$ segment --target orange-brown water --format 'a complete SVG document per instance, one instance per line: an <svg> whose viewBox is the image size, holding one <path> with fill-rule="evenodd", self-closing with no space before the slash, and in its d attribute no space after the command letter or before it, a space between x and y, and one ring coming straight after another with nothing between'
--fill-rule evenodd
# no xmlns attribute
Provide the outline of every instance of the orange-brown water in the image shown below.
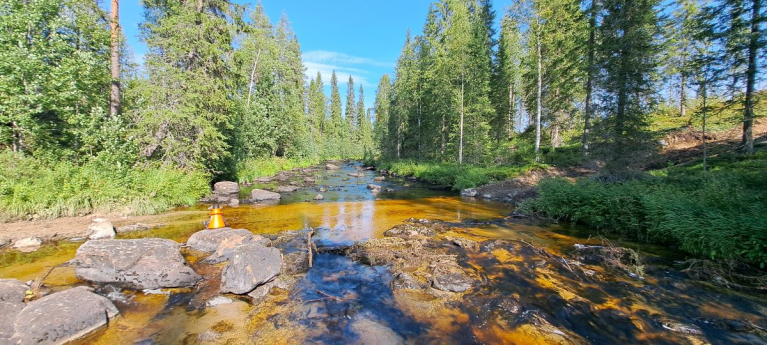
<svg viewBox="0 0 767 345"><path fill-rule="evenodd" d="M766 340L755 331L739 331L716 323L722 320L746 321L764 329L767 312L763 297L720 291L692 281L672 267L659 266L650 270L642 281L600 266L589 266L595 278L585 276L562 261L574 244L589 241L569 226L503 218L512 211L506 205L452 196L447 192L430 190L416 183L396 179L380 183L394 191L377 195L364 188L376 174L364 171L365 177L345 180L352 167L333 172L315 171L319 186L299 190L276 205L242 205L236 208L224 208L224 216L230 226L267 234L310 227L320 230L317 235L334 242L353 242L382 236L382 232L410 218L440 220L454 224L449 236L461 236L478 241L493 239L515 240L516 245L473 254L454 247L449 252L458 256L462 266L474 271L483 283L465 295L415 290L391 290L389 283L393 277L386 267L365 266L340 255L318 254L315 265L290 293L278 289L259 304L231 295L232 303L206 308L203 302L215 296L216 278L221 266L198 265L196 256L187 256L194 269L209 279L196 289L164 289L160 295L130 290L111 296L122 313L109 326L77 342L85 344L113 344L143 341L160 344L194 343L262 344L341 343L361 341L359 327L411 343L510 343L514 344L585 343L762 343ZM35 279L57 265L73 258L79 243L63 242L48 244L35 253L0 252L0 278ZM206 205L172 211L164 216L165 227L119 235L123 238L160 237L183 242L193 233L202 229L208 212ZM54 291L81 284L71 267L63 266L51 271L44 283ZM663 262L672 256L662 248L643 246L644 252ZM703 334L691 334L667 329L675 324L694 325ZM322 202L308 202L320 186L330 188Z"/></svg>

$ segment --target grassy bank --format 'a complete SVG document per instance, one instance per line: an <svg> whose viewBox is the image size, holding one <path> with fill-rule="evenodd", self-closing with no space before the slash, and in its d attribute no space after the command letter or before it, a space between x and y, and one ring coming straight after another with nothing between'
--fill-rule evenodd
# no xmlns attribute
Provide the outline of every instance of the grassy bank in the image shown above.
<svg viewBox="0 0 767 345"><path fill-rule="evenodd" d="M494 181L500 181L520 175L535 168L545 168L545 165L537 164L532 164L521 166L495 166L483 167L466 164L462 165L447 163L439 163L419 162L411 160L400 160L396 161L380 161L375 164L380 169L384 169L402 176L413 176L425 182L442 186L449 187L456 191L467 188L472 188L487 184Z"/></svg>
<svg viewBox="0 0 767 345"><path fill-rule="evenodd" d="M752 156L730 155L711 160L709 172L704 174L700 164L665 169L653 172L648 178L624 183L604 183L593 180L580 180L574 183L559 179L544 180L540 185L539 198L523 203L523 209L540 213L557 218L585 224L592 227L642 241L665 244L676 247L695 256L713 259L735 259L765 268L767 261L767 181L767 152L763 150Z"/></svg>
<svg viewBox="0 0 767 345"><path fill-rule="evenodd" d="M313 159L292 159L277 157L257 159L248 159L237 163L236 171L237 169L236 177L239 182L249 182L259 177L263 177L272 176L282 171L287 171L298 168L305 168L319 163L319 160Z"/></svg>
<svg viewBox="0 0 767 345"><path fill-rule="evenodd" d="M52 218L97 212L107 212L114 211L133 214L151 214L161 212L176 206L193 204L209 191L209 176L203 173L149 166L141 167L131 167L104 163L96 160L80 165L67 162L48 162L3 151L0 155L0 222L32 218Z"/></svg>

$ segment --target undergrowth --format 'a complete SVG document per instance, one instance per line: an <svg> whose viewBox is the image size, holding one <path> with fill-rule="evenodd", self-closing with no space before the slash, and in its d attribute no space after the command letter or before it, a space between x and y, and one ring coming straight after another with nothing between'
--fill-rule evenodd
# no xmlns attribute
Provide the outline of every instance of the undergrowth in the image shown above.
<svg viewBox="0 0 767 345"><path fill-rule="evenodd" d="M8 221L35 218L52 218L97 212L117 211L127 214L152 214L164 211L176 206L192 205L208 192L209 177L204 173L152 166L123 166L94 159L81 165L65 161L51 162L3 151L0 155L0 221Z"/></svg>
<svg viewBox="0 0 767 345"><path fill-rule="evenodd" d="M531 164L520 166L495 166L483 167L465 164L419 162L411 160L400 160L398 161L381 161L376 164L379 169L384 169L402 176L413 176L423 181L433 184L452 188L454 190L458 190L477 187L495 181L500 181L518 176L535 168L545 168L547 165L539 164Z"/></svg>
<svg viewBox="0 0 767 345"><path fill-rule="evenodd" d="M709 173L703 173L700 164L671 168L655 172L647 178L620 183L609 183L588 179L581 179L574 183L561 179L543 180L539 186L539 198L522 203L523 210L580 223L642 241L671 245L696 256L717 260L734 259L756 265L764 269L767 263L767 181L764 177L767 170L767 151L763 150L751 156L737 155L723 156L710 161Z"/></svg>
<svg viewBox="0 0 767 345"><path fill-rule="evenodd" d="M317 164L319 161L315 159L295 159L275 157L270 158L254 159L247 159L237 163L236 170L236 177L239 182L250 182L259 177L263 177L272 176L282 171L287 171L298 168L305 168Z"/></svg>

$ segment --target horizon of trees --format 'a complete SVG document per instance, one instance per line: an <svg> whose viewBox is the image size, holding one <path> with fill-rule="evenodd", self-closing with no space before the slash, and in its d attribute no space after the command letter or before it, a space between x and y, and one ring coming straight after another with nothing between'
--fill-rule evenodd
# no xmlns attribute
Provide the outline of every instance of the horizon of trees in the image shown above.
<svg viewBox="0 0 767 345"><path fill-rule="evenodd" d="M763 75L765 47L764 30L765 15L761 0L678 1L662 4L657 0L526 0L509 4L496 27L495 12L488 0L443 0L432 2L420 35L408 33L393 76L382 76L371 111L365 108L363 87L356 88L350 76L343 105L336 74L330 77L330 95L325 95L323 76L305 78L300 44L285 15L275 23L267 17L260 3L251 8L225 0L179 1L143 0L142 37L148 48L142 69L130 62L130 53L116 23L118 2L113 0L111 17L92 0L39 1L0 0L0 148L50 160L100 161L130 166L153 164L233 176L241 165L267 157L314 159L376 157L473 164L516 163L508 157L529 149L538 160L543 149L578 143L585 154L603 159L616 170L631 166L651 145L646 126L648 114L661 108L674 109L683 117L688 109L700 110L699 101L719 97L742 113L744 153L753 153L753 125L758 81ZM660 7L672 4L673 10L660 11Z"/></svg>

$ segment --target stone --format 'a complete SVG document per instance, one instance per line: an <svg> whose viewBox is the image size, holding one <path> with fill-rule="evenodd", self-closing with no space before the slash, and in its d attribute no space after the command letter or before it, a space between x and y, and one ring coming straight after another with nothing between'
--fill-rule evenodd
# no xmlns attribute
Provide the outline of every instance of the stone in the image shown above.
<svg viewBox="0 0 767 345"><path fill-rule="evenodd" d="M14 323L14 336L10 339L12 343L22 344L43 343L47 344L58 343L65 343L82 337L99 328L108 324L109 320L115 317L119 312L112 302L108 299L93 293L90 288L81 286L52 294L31 302L20 312Z"/></svg>
<svg viewBox="0 0 767 345"><path fill-rule="evenodd" d="M26 253L29 252L33 252L39 249L42 244L42 240L40 238L32 237L30 238L25 238L15 241L12 248Z"/></svg>
<svg viewBox="0 0 767 345"><path fill-rule="evenodd" d="M226 195L235 195L235 196L239 194L239 184L235 182L229 181L222 181L214 184L213 191L215 194Z"/></svg>
<svg viewBox="0 0 767 345"><path fill-rule="evenodd" d="M258 177L260 178L256 178L252 181L259 183L268 183L272 181L272 178L268 177Z"/></svg>
<svg viewBox="0 0 767 345"><path fill-rule="evenodd" d="M250 243L235 247L232 258L222 272L220 292L225 293L246 294L252 291L258 286L270 281L279 274L282 266L282 256L278 249L271 247L266 247L257 243Z"/></svg>
<svg viewBox="0 0 767 345"><path fill-rule="evenodd" d="M467 290L472 287L472 282L470 278L461 273L455 272L440 274L434 277L432 281L432 287L439 290L453 292L462 292Z"/></svg>
<svg viewBox="0 0 767 345"><path fill-rule="evenodd" d="M490 194L483 194L483 198L486 199L491 199L494 197Z"/></svg>
<svg viewBox="0 0 767 345"><path fill-rule="evenodd" d="M366 176L362 173L349 173L346 175L353 177L355 177L360 178Z"/></svg>
<svg viewBox="0 0 767 345"><path fill-rule="evenodd" d="M228 206L233 207L238 207L240 203L239 199L235 198L229 199Z"/></svg>
<svg viewBox="0 0 767 345"><path fill-rule="evenodd" d="M281 197L279 193L272 192L260 189L253 189L251 192L251 201L256 202L268 200L279 200Z"/></svg>
<svg viewBox="0 0 767 345"><path fill-rule="evenodd" d="M249 293L248 292L248 296L255 302L259 302L265 298L269 293L273 287L277 286L278 280L276 279L264 284L259 286Z"/></svg>
<svg viewBox="0 0 767 345"><path fill-rule="evenodd" d="M15 279L0 279L0 302L18 303L22 303L25 297L25 292L30 288L25 283Z"/></svg>
<svg viewBox="0 0 767 345"><path fill-rule="evenodd" d="M0 238L0 248L3 248L11 244L11 239L7 238Z"/></svg>
<svg viewBox="0 0 767 345"><path fill-rule="evenodd" d="M472 188L466 188L468 189L463 189L460 194L463 197L475 197L478 195L478 191L476 189Z"/></svg>
<svg viewBox="0 0 767 345"><path fill-rule="evenodd" d="M276 192L281 193L287 193L294 192L299 189L297 186L296 186L290 185L292 186L278 186L276 190Z"/></svg>
<svg viewBox="0 0 767 345"><path fill-rule="evenodd" d="M379 190L383 187L382 186L374 184L368 184L367 187L367 189L374 190Z"/></svg>
<svg viewBox="0 0 767 345"><path fill-rule="evenodd" d="M274 246L279 249L283 257L283 263L281 269L281 275L286 276L304 273L309 270L309 263L307 243L307 233L303 232L296 236L283 236L274 241Z"/></svg>
<svg viewBox="0 0 767 345"><path fill-rule="evenodd" d="M233 245L231 247L241 244L249 243L254 239L254 235L250 231L243 229L221 228L222 229L208 230L201 230L191 235L186 244L191 248L199 251L208 252L214 252L218 250L221 244L225 242Z"/></svg>
<svg viewBox="0 0 767 345"><path fill-rule="evenodd" d="M405 344L404 339L390 328L359 313L353 320L351 324L351 329L358 337L354 343L364 345L384 345Z"/></svg>
<svg viewBox="0 0 767 345"><path fill-rule="evenodd" d="M336 165L332 164L327 164L326 166L326 170L336 170L340 169L340 167Z"/></svg>
<svg viewBox="0 0 767 345"><path fill-rule="evenodd" d="M315 183L315 179L310 177L305 177L303 181L306 183Z"/></svg>
<svg viewBox="0 0 767 345"><path fill-rule="evenodd" d="M405 272L401 272L391 281L391 286L393 290L406 289L420 289L423 287L422 284L417 281L411 274Z"/></svg>
<svg viewBox="0 0 767 345"><path fill-rule="evenodd" d="M110 220L103 218L94 218L89 226L87 238L91 240L106 239L111 239L115 238L116 234L115 228Z"/></svg>
<svg viewBox="0 0 767 345"><path fill-rule="evenodd" d="M216 251L204 260L205 263L210 263L215 264L230 260L234 253L234 249L239 245L249 243L258 243L264 246L268 246L272 243L269 239L259 235L253 235L250 240L240 241L236 238L232 238L226 239L220 243Z"/></svg>
<svg viewBox="0 0 767 345"><path fill-rule="evenodd" d="M215 307L221 305L229 304L233 303L233 300L227 297L221 296L216 296L206 302L206 307Z"/></svg>
<svg viewBox="0 0 767 345"><path fill-rule="evenodd" d="M180 245L172 240L153 238L143 239L110 239L89 241L78 248L76 255L77 263L75 269L76 276L80 279L101 284L116 284L138 289L153 289L175 287L188 287L193 286L202 278L188 265L179 251Z"/></svg>
<svg viewBox="0 0 767 345"><path fill-rule="evenodd" d="M385 177L383 176L378 176L374 178L374 181L384 181L385 179Z"/></svg>
<svg viewBox="0 0 767 345"><path fill-rule="evenodd" d="M14 334L14 323L18 315L26 305L22 302L16 302L16 303L0 301L0 322L0 344L5 344L10 343L10 339Z"/></svg>
<svg viewBox="0 0 767 345"><path fill-rule="evenodd" d="M465 249L470 250L476 251L479 250L479 244L475 241L468 239L458 237L460 238L456 238L452 239L453 244Z"/></svg>
<svg viewBox="0 0 767 345"><path fill-rule="evenodd" d="M325 197L321 194L317 194L313 199L317 201L325 199L323 198Z"/></svg>

